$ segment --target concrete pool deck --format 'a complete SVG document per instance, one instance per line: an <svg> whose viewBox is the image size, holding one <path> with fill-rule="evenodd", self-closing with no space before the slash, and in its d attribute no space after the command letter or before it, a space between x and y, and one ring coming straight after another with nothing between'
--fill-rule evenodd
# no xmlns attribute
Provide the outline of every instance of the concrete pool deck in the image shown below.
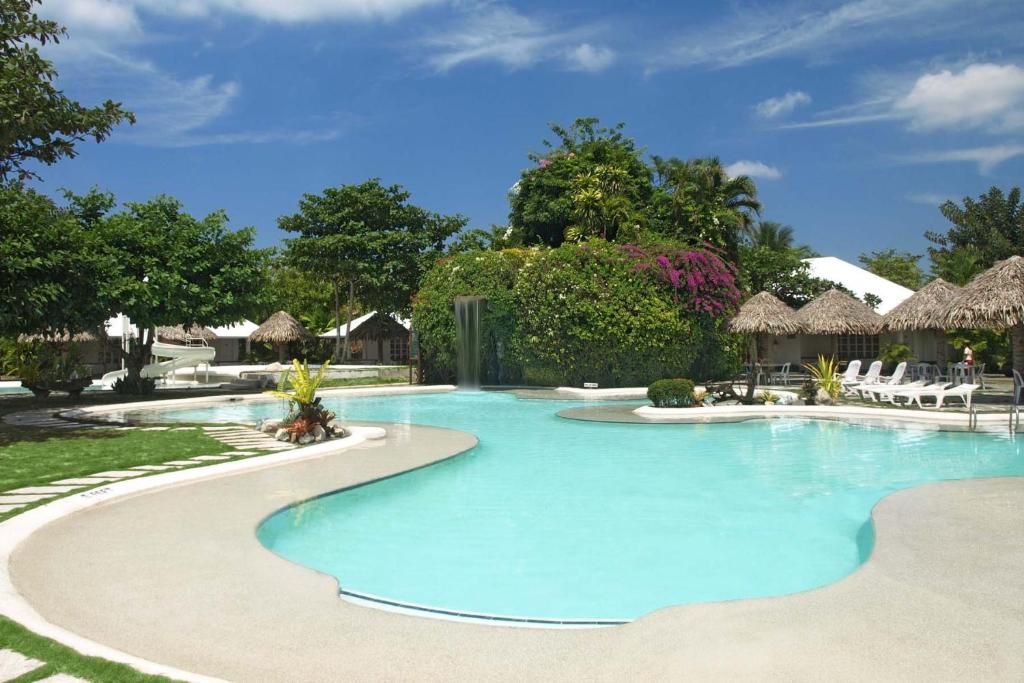
<svg viewBox="0 0 1024 683"><path fill-rule="evenodd" d="M41 528L15 549L10 568L13 584L34 609L52 624L125 653L207 677L236 681L529 680L678 680L685 678L738 680L892 680L925 679L1016 680L1024 679L1024 523L1024 477L942 482L896 493L882 500L873 512L877 538L872 558L849 577L821 588L784 597L667 607L621 627L579 630L522 629L437 620L360 607L339 599L335 579L287 561L259 545L254 531L261 520L284 505L443 460L473 448L474 436L432 427L389 425L385 440L363 442L337 454L204 479L115 499L75 513Z"/></svg>

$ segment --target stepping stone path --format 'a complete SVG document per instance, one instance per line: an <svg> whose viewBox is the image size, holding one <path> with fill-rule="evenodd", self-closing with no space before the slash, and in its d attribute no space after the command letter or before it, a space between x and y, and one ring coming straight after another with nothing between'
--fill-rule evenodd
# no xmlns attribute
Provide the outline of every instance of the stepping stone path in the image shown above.
<svg viewBox="0 0 1024 683"><path fill-rule="evenodd" d="M2 649L0 652L0 682L8 681L12 680L37 669L44 665L44 662L26 657L20 653L9 649Z"/></svg>
<svg viewBox="0 0 1024 683"><path fill-rule="evenodd" d="M219 454L201 455L186 459L169 460L161 464L141 465L119 470L104 471L88 475L57 480L45 485L24 487L0 493L0 515L12 512L31 504L54 498L82 489L154 473L219 462L237 458L293 449L297 445L278 441L272 436L242 425L201 427L203 433L233 449L243 448ZM8 414L3 418L8 424L49 429L139 429L143 431L177 431L194 430L198 427L177 427L161 426L140 428L131 426L101 425L85 424L62 419L45 410L34 410ZM0 651L0 683L5 680L2 676L4 651ZM79 679L51 677L45 680L74 681Z"/></svg>
<svg viewBox="0 0 1024 683"><path fill-rule="evenodd" d="M46 664L42 661L27 657L18 652L8 649L0 649L0 683L13 680L37 670ZM84 679L62 673L58 673L39 680L35 683L90 683Z"/></svg>

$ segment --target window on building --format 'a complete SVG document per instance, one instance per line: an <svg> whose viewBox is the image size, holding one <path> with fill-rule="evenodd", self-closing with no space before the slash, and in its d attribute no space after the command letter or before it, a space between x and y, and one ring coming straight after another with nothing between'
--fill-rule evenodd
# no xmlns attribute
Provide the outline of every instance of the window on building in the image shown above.
<svg viewBox="0 0 1024 683"><path fill-rule="evenodd" d="M856 359L868 360L872 360L877 358L879 354L879 335L841 335L838 339L837 353L839 361L848 361Z"/></svg>
<svg viewBox="0 0 1024 683"><path fill-rule="evenodd" d="M401 335L390 337L390 358L392 363L407 363L409 359L409 341L407 335Z"/></svg>

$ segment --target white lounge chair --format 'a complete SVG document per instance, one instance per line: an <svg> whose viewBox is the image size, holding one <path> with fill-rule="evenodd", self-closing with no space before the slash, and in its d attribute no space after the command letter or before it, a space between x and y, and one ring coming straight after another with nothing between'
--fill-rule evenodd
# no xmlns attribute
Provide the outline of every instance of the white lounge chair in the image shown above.
<svg viewBox="0 0 1024 683"><path fill-rule="evenodd" d="M861 366L861 360L853 360L848 365L844 373L843 373L841 382L844 389L849 385L857 384L859 381L857 377Z"/></svg>
<svg viewBox="0 0 1024 683"><path fill-rule="evenodd" d="M878 383L882 367L882 362L877 360L872 362L869 367L868 371L860 381L849 385L843 384L848 396L858 396L861 387L877 384Z"/></svg>
<svg viewBox="0 0 1024 683"><path fill-rule="evenodd" d="M894 385L887 383L879 383L875 385L864 387L860 390L863 396L872 400L887 400L896 405L895 395L904 395L926 387L929 384L923 380L917 380L909 383Z"/></svg>
<svg viewBox="0 0 1024 683"><path fill-rule="evenodd" d="M907 365L907 362L900 362L896 367L892 375L887 378L879 377L877 382L873 384L867 384L857 385L851 388L860 393L861 397L866 399L875 400L874 394L876 390L895 387L900 385L905 374Z"/></svg>
<svg viewBox="0 0 1024 683"><path fill-rule="evenodd" d="M915 402L918 396L923 395L933 395L934 392L944 390L952 385L948 382L936 382L928 384L918 384L914 383L891 388L886 391L884 398L886 398L895 405L898 405L896 398L904 398L908 406Z"/></svg>
<svg viewBox="0 0 1024 683"><path fill-rule="evenodd" d="M948 389L944 389L923 390L915 394L910 398L910 402L917 402L919 407L924 408L921 398L928 397L933 397L936 401L935 409L941 409L946 398L960 398L968 409L970 409L973 392L981 385L965 383Z"/></svg>

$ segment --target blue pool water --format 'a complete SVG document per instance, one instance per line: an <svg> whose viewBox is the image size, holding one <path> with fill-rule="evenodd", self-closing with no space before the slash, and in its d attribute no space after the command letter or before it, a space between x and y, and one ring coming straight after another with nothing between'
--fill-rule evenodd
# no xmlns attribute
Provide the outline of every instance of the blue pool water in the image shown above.
<svg viewBox="0 0 1024 683"><path fill-rule="evenodd" d="M714 425L612 424L571 421L554 414L579 402L524 401L490 392L325 400L344 418L420 423L459 429L477 434L481 444L471 452L433 466L296 505L272 516L257 529L260 542L281 556L339 578L342 588L404 602L472 613L570 619L630 619L666 605L785 594L824 585L854 571L871 549L869 514L874 504L888 492L931 481L986 476L1024 475L1024 454L1019 441L994 435L869 428L835 422L786 419ZM225 406L164 413L166 419L247 420L280 415L280 403Z"/></svg>

